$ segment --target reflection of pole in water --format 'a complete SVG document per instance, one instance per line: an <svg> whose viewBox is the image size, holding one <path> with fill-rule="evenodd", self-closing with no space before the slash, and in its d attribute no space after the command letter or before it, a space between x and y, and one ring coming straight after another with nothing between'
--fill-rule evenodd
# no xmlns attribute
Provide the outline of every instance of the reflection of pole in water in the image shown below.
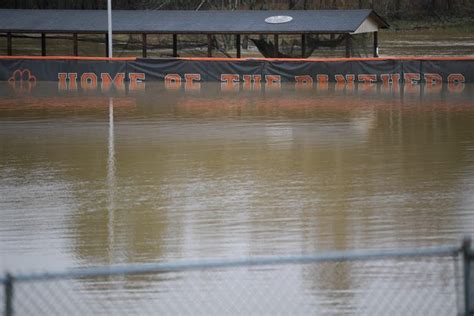
<svg viewBox="0 0 474 316"><path fill-rule="evenodd" d="M112 263L114 256L114 226L115 192L116 182L115 157L114 134L114 116L113 99L109 97L109 123L108 146L107 176L108 200L107 208L108 214L108 225L107 229L108 233L108 244L109 262Z"/></svg>

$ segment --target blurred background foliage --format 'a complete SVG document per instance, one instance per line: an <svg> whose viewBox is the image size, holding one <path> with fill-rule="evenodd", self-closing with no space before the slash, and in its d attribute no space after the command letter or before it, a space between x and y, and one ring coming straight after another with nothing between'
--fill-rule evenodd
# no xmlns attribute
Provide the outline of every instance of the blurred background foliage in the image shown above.
<svg viewBox="0 0 474 316"><path fill-rule="evenodd" d="M474 14L474 0L351 0L233 0L112 0L113 9L128 9L171 10L179 9L186 10L239 10L248 9L252 10L289 9L307 10L322 9L348 9L373 8L380 14L390 19L406 19L424 16L431 17L439 17L448 15L467 16ZM107 0L1 0L0 8L25 9L106 9Z"/></svg>

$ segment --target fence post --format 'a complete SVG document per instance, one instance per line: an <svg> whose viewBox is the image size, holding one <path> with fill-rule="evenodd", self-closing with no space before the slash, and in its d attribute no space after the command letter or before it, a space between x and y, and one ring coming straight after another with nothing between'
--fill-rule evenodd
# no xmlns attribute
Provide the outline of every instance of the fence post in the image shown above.
<svg viewBox="0 0 474 316"><path fill-rule="evenodd" d="M5 291L5 316L13 316L14 311L13 308L13 304L14 286L13 288L14 278L8 273L6 274Z"/></svg>
<svg viewBox="0 0 474 316"><path fill-rule="evenodd" d="M471 237L464 237L462 245L463 260L464 276L464 296L465 312L465 316L470 315L470 308L472 303L471 300L471 296L470 279L471 281L470 272L471 250Z"/></svg>

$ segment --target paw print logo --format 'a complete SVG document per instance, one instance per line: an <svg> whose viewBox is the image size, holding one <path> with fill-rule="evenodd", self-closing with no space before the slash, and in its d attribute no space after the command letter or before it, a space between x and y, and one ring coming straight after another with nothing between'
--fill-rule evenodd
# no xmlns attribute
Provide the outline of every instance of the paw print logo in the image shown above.
<svg viewBox="0 0 474 316"><path fill-rule="evenodd" d="M12 75L8 80L8 81L12 83L17 82L36 82L36 78L31 72L29 69L18 69L14 71Z"/></svg>
<svg viewBox="0 0 474 316"><path fill-rule="evenodd" d="M29 69L16 69L12 74L8 81L15 91L22 93L26 92L30 93L32 89L36 84L36 78L31 72Z"/></svg>

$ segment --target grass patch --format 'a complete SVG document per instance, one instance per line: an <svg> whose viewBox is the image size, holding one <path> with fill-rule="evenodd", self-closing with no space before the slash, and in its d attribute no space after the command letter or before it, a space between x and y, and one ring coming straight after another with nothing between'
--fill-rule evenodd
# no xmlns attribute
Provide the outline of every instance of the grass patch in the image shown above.
<svg viewBox="0 0 474 316"><path fill-rule="evenodd" d="M389 23L391 26L390 31L418 30L435 29L440 29L457 30L463 32L474 32L474 17L463 17L441 16L431 17L427 17L420 19L394 20L390 20Z"/></svg>

